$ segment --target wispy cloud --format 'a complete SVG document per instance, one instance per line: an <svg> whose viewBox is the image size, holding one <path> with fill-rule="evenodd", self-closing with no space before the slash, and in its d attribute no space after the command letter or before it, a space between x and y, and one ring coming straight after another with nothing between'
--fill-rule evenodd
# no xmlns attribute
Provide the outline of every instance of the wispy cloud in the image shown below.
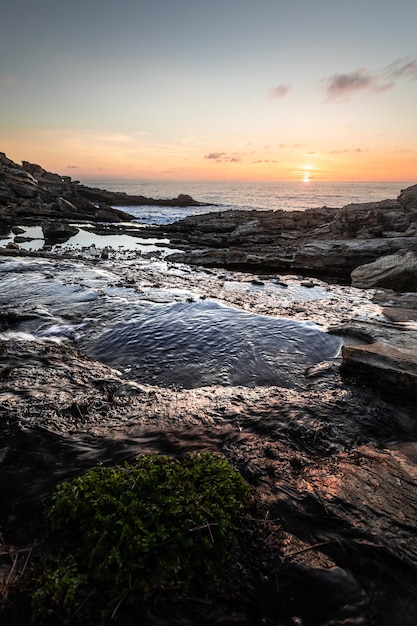
<svg viewBox="0 0 417 626"><path fill-rule="evenodd" d="M205 159L213 160L217 162L217 163L232 162L239 162L242 160L240 155L236 154L230 154L223 152L211 152L204 156Z"/></svg>
<svg viewBox="0 0 417 626"><path fill-rule="evenodd" d="M363 67L349 73L338 73L320 81L320 85L326 92L328 101L337 100L347 101L352 94L360 91L377 92L382 92L394 87L397 81L401 79L417 80L417 59L399 59L388 65L381 70L372 72Z"/></svg>
<svg viewBox="0 0 417 626"><path fill-rule="evenodd" d="M269 92L269 97L273 99L281 99L285 97L291 89L291 85L281 84L276 87L270 89Z"/></svg>
<svg viewBox="0 0 417 626"><path fill-rule="evenodd" d="M365 149L359 148L353 149L347 148L349 149L343 149L330 151L330 154L337 154L356 153L360 153L369 152L369 149Z"/></svg>
<svg viewBox="0 0 417 626"><path fill-rule="evenodd" d="M394 80L401 78L407 78L410 80L417 80L417 59L401 59L396 61L395 61L386 67L385 70L390 77Z"/></svg>
<svg viewBox="0 0 417 626"><path fill-rule="evenodd" d="M253 164L277 164L281 162L277 160L273 160L265 159L267 160L260 159L250 162Z"/></svg>
<svg viewBox="0 0 417 626"><path fill-rule="evenodd" d="M305 143L299 143L289 144L281 143L277 145L280 150L288 150L286 151L299 150L300 148L304 148L308 145Z"/></svg>
<svg viewBox="0 0 417 626"><path fill-rule="evenodd" d="M362 68L348 74L335 74L325 81L325 87L329 101L330 100L340 99L345 100L353 93L361 91L372 91L377 92L384 91L393 87L394 81L387 82L382 80L380 76L371 74L366 69Z"/></svg>

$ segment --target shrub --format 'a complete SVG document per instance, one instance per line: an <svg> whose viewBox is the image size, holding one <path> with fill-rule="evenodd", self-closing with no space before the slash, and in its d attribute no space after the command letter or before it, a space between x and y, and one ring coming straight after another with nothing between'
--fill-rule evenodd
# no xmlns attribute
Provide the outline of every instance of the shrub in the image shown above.
<svg viewBox="0 0 417 626"><path fill-rule="evenodd" d="M207 453L199 455L190 455L181 461L158 455L145 456L133 464L115 467L98 466L72 481L61 484L56 491L48 515L49 526L53 532L59 534L60 550L44 573L41 586L35 595L35 616L58 615L65 620L90 597L106 597L106 614L112 614L128 595L148 599L156 592L178 590L201 574L215 576L235 539L235 518L245 510L251 490L240 474L223 459Z"/></svg>

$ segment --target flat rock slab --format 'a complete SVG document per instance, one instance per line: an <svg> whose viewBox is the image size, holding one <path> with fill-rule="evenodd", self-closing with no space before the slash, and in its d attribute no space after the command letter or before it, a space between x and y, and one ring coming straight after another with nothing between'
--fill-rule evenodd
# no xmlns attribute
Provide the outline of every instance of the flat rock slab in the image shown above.
<svg viewBox="0 0 417 626"><path fill-rule="evenodd" d="M383 392L402 394L408 397L417 398L417 352L415 348L409 348L379 341L372 344L352 345L345 345L342 350L343 361L341 368L342 374L366 381L366 383L379 388ZM416 336L412 345L417 346Z"/></svg>

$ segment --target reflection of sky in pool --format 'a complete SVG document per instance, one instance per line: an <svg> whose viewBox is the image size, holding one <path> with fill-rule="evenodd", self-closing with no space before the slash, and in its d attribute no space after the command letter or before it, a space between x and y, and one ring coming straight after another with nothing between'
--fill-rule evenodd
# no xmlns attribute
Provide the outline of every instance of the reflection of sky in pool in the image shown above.
<svg viewBox="0 0 417 626"><path fill-rule="evenodd" d="M110 247L114 249L122 248L128 250L134 250L144 252L154 252L163 250L163 245L168 243L168 239L156 239L149 238L143 239L122 234L118 234L100 235L80 229L78 233L60 246L67 246L83 248L93 246L101 249L105 247ZM45 244L42 229L40 226L23 226L25 233L20 233L18 237L30 237L31 241L19 242L19 246L26 250L40 250ZM8 237L0 240L0 246L6 246L9 242L14 240L14 236L11 232Z"/></svg>

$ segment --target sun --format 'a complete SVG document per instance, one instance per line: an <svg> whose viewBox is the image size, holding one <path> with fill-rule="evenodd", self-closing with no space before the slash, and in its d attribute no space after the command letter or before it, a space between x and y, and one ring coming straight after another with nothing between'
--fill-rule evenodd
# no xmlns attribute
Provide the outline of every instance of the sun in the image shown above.
<svg viewBox="0 0 417 626"><path fill-rule="evenodd" d="M302 167L302 182L306 183L310 182L311 178L311 174L310 170L314 169L312 168L314 167L310 164L307 164Z"/></svg>

